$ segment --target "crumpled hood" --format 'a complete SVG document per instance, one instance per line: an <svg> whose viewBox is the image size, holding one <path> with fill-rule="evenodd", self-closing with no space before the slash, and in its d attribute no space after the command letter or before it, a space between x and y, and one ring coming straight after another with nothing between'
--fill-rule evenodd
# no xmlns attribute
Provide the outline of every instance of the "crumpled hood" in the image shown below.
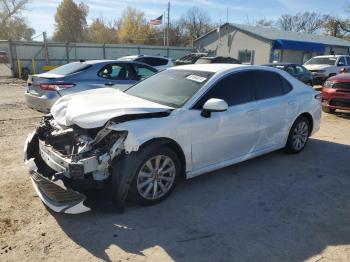
<svg viewBox="0 0 350 262"><path fill-rule="evenodd" d="M314 65L310 64L312 65L305 65L303 66L309 70L324 70L328 68L332 67L332 65L322 64L318 65Z"/></svg>
<svg viewBox="0 0 350 262"><path fill-rule="evenodd" d="M101 88L70 95L64 96L55 103L51 109L51 112L58 124L65 126L77 125L83 128L95 128L103 126L107 121L113 118L125 115L143 114L163 112L173 108L146 100L133 96L127 94L116 89L110 88Z"/></svg>

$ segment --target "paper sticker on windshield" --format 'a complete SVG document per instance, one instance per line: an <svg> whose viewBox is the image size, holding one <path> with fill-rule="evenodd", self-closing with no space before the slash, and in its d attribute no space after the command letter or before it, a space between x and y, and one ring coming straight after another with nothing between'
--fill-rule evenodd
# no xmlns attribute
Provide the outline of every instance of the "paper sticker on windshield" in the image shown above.
<svg viewBox="0 0 350 262"><path fill-rule="evenodd" d="M202 83L207 80L207 78L195 75L190 75L186 78L188 79L199 83Z"/></svg>

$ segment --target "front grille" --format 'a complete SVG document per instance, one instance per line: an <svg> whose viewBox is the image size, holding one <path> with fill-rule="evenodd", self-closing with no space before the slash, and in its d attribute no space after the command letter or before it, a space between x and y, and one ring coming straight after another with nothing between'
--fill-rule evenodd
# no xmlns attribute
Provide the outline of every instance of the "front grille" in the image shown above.
<svg viewBox="0 0 350 262"><path fill-rule="evenodd" d="M337 106L342 107L350 108L350 99L346 100L347 99L332 99L329 103L329 105L333 106Z"/></svg>
<svg viewBox="0 0 350 262"><path fill-rule="evenodd" d="M85 196L74 191L69 189L68 190L64 189L58 185L44 177L38 173L34 172L30 174L32 178L40 190L48 200L59 204L68 204L78 202L85 200Z"/></svg>
<svg viewBox="0 0 350 262"><path fill-rule="evenodd" d="M333 86L334 89L349 89L350 91L350 82L342 82L340 83L335 83Z"/></svg>

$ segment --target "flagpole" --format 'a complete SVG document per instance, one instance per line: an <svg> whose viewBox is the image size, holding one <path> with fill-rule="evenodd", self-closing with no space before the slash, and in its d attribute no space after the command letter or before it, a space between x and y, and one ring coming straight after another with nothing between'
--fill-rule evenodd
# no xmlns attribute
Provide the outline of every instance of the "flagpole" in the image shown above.
<svg viewBox="0 0 350 262"><path fill-rule="evenodd" d="M165 13L164 11L162 20L163 26L163 46L167 45L166 44L166 30L165 17Z"/></svg>

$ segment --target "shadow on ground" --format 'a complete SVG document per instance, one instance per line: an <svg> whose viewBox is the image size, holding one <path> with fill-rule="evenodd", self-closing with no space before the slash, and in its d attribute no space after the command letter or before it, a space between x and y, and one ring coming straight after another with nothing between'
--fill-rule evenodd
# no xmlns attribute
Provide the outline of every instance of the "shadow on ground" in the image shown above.
<svg viewBox="0 0 350 262"><path fill-rule="evenodd" d="M350 120L350 112L346 111L336 111L334 114L338 117Z"/></svg>
<svg viewBox="0 0 350 262"><path fill-rule="evenodd" d="M328 246L350 244L350 165L349 160L350 146L311 139L307 147L300 155L288 155L279 151L187 181L182 182L166 201L158 205L150 207L137 207L129 206L123 214L107 211L97 211L75 216L55 214L57 221L66 234L79 245L95 256L104 260L116 260L109 252L113 246L126 252L143 256L149 248L159 246L175 261L301 261L318 254Z"/></svg>

